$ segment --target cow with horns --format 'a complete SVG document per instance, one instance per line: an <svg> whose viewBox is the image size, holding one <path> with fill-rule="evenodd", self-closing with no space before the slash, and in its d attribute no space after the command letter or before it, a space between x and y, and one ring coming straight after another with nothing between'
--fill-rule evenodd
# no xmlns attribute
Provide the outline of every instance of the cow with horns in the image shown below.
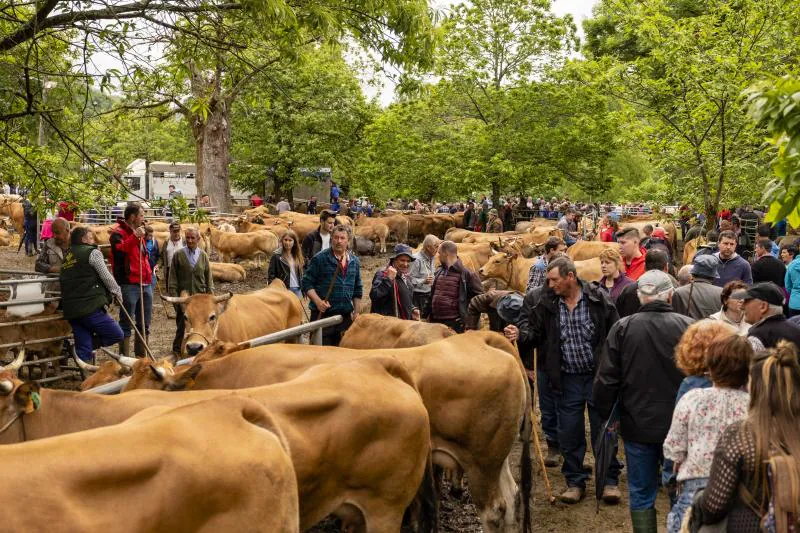
<svg viewBox="0 0 800 533"><path fill-rule="evenodd" d="M182 352L195 355L218 339L224 342L238 343L302 324L303 308L298 298L286 288L281 280L276 279L266 288L246 294L236 294L230 293L222 295L197 294L190 296L171 297L161 296L165 301L182 306L186 322L186 330L183 341Z"/></svg>

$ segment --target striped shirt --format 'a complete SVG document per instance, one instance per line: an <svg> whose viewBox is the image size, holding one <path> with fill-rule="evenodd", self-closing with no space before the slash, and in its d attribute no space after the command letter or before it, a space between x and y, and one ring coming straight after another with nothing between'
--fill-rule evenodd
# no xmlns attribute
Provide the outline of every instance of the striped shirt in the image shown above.
<svg viewBox="0 0 800 533"><path fill-rule="evenodd" d="M595 365L591 341L595 332L595 327L591 319L588 303L582 291L580 298L574 309L570 311L563 298L559 298L559 317L561 348L561 368L565 373L574 374L586 374L594 371Z"/></svg>

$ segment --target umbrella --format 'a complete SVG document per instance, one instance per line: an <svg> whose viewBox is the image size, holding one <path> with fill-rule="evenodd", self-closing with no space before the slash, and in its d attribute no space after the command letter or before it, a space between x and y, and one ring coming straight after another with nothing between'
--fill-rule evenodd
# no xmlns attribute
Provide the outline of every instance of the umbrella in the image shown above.
<svg viewBox="0 0 800 533"><path fill-rule="evenodd" d="M595 460L595 484L597 507L597 512L599 513L600 504L605 486L609 468L614 460L616 455L618 438L619 404L619 400L617 400L612 409L608 419L603 425L594 444Z"/></svg>

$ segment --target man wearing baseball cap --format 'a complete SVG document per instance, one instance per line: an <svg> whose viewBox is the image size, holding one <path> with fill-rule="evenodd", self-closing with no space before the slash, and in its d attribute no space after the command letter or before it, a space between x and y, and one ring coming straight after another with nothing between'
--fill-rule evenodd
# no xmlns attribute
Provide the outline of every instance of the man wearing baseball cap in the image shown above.
<svg viewBox="0 0 800 533"><path fill-rule="evenodd" d="M778 286L771 282L762 282L753 285L747 289L744 306L745 320L752 324L748 337L755 351L775 347L779 341L783 339L793 342L796 346L800 347L800 326L788 320L783 313L783 307L785 299L783 292Z"/></svg>
<svg viewBox="0 0 800 533"><path fill-rule="evenodd" d="M620 428L626 454L630 500L629 505L634 531L656 531L657 520L655 502L659 487L658 474L662 456L662 448L671 424L676 395L684 376L675 364L674 350L686 329L693 323L694 319L674 312L671 304L674 290L671 278L663 271L651 270L644 273L637 281L637 292L642 305L637 313L621 319L610 329L606 341L606 356L601 358L594 382L593 397L597 409L603 418L609 418L617 401L619 406Z"/></svg>

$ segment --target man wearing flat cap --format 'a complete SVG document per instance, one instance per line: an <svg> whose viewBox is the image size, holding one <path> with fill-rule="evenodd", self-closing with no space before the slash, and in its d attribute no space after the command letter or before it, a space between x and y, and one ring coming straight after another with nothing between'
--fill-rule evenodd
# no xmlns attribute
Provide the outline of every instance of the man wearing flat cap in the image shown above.
<svg viewBox="0 0 800 533"><path fill-rule="evenodd" d="M713 285L718 276L720 260L715 255L701 255L694 258L690 272L692 280L689 284L676 289L672 301L673 311L685 315L697 320L706 318L719 311L722 291L722 287Z"/></svg>
<svg viewBox="0 0 800 533"><path fill-rule="evenodd" d="M785 298L782 290L772 282L761 282L753 285L747 289L744 305L744 317L746 321L752 324L748 334L748 338L755 351L776 347L778 341L784 339L792 342L800 348L800 326L788 320L783 313Z"/></svg>
<svg viewBox="0 0 800 533"><path fill-rule="evenodd" d="M388 265L385 269L377 271L373 279L370 295L372 312L387 316L392 316L403 319L420 320L420 310L413 304L413 290L410 272L410 265L415 260L412 249L404 244L397 244L394 249Z"/></svg>
<svg viewBox="0 0 800 533"><path fill-rule="evenodd" d="M629 504L634 531L655 531L657 523L655 502L659 487L659 466L662 460L662 447L671 423L676 394L684 376L675 364L674 350L686 329L693 323L694 319L674 312L671 305L674 289L670 277L662 271L652 270L644 273L637 281L637 292L642 305L637 313L621 319L611 328L606 340L606 354L600 360L594 383L593 396L596 407L603 418L608 418L616 402L619 406L620 427L625 449L630 499Z"/></svg>

